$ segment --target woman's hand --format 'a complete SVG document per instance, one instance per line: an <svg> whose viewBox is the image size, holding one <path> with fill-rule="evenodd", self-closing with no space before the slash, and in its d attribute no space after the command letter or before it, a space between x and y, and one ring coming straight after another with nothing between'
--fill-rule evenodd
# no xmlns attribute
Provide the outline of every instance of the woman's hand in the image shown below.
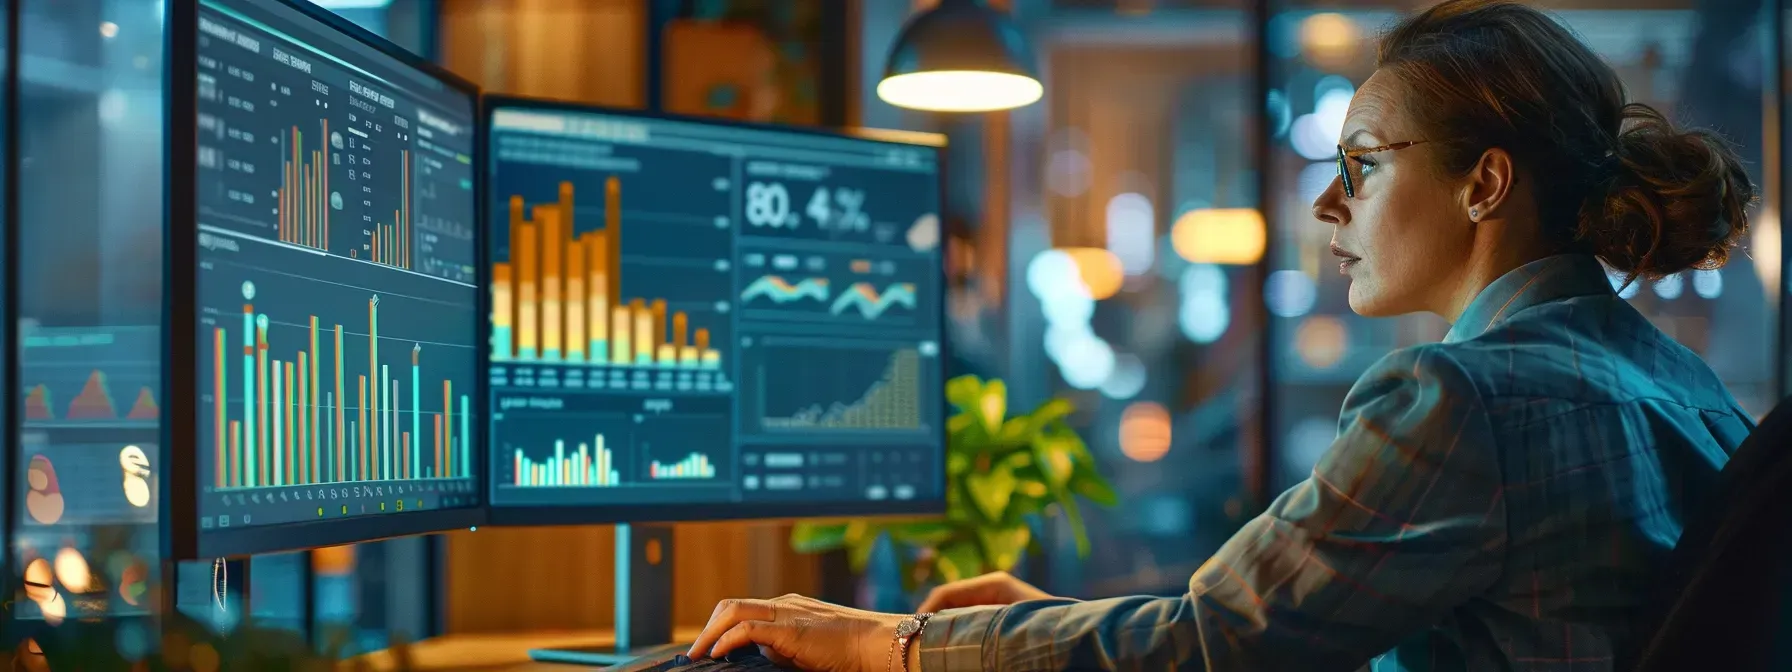
<svg viewBox="0 0 1792 672"><path fill-rule="evenodd" d="M901 669L902 661L890 662L897 625L907 616L877 613L842 607L794 594L769 600L725 600L718 605L687 655L694 659L712 656L719 657L740 648L756 645L763 654L780 665L815 672L885 672L890 669Z"/></svg>
<svg viewBox="0 0 1792 672"><path fill-rule="evenodd" d="M928 613L949 609L989 605L1007 605L1023 601L1043 599L1054 599L1051 595L1005 572L995 572L942 585L932 590L920 608L919 612Z"/></svg>

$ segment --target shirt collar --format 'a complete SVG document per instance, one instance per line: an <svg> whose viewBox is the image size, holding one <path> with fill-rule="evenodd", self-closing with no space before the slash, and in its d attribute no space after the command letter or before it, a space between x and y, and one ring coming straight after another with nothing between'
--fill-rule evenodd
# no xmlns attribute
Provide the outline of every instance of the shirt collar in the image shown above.
<svg viewBox="0 0 1792 672"><path fill-rule="evenodd" d="M1610 278L1598 260L1592 255L1575 253L1551 256L1528 263L1505 274L1483 289L1469 305L1447 333L1444 342L1453 343L1479 336L1504 320L1526 308L1550 301L1613 292Z"/></svg>

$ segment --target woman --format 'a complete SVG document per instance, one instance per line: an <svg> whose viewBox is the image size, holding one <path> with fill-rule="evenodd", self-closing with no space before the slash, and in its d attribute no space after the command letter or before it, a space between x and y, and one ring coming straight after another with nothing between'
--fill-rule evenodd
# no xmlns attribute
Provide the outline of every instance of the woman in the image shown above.
<svg viewBox="0 0 1792 672"><path fill-rule="evenodd" d="M1617 298L1600 259L1631 281L1721 265L1744 230L1753 190L1735 154L1713 135L1676 129L1645 105L1626 105L1617 75L1549 16L1515 3L1463 0L1443 3L1398 25L1381 43L1379 68L1352 100L1338 155L1339 175L1312 208L1329 225L1353 310L1368 317L1430 311L1453 322L1445 341L1393 352L1363 374L1345 400L1337 440L1309 477L1248 524L1192 577L1186 595L1080 602L1055 599L1002 574L943 586L923 610L950 609L927 620L844 609L798 597L723 603L692 650L700 655L755 644L805 669L947 671L1093 669L1296 670L1415 670L1604 669L1636 639L1629 622L1681 531L1678 519L1704 495L1753 424L1706 365ZM918 642L897 637L920 627Z"/></svg>

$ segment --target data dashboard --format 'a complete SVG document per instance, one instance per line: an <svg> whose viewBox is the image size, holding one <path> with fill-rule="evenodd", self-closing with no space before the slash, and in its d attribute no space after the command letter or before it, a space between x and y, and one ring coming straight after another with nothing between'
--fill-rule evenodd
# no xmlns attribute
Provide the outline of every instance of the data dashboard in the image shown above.
<svg viewBox="0 0 1792 672"><path fill-rule="evenodd" d="M497 104L489 111L491 183L491 503L492 507L616 506L645 507L732 503L802 506L825 503L927 501L942 498L943 425L942 280L939 150L934 147L798 131L611 113L522 102Z"/></svg>
<svg viewBox="0 0 1792 672"><path fill-rule="evenodd" d="M474 506L480 499L473 399L480 369L474 148L475 98L275 0L203 0L198 8L197 81L198 356L200 529L205 531Z"/></svg>

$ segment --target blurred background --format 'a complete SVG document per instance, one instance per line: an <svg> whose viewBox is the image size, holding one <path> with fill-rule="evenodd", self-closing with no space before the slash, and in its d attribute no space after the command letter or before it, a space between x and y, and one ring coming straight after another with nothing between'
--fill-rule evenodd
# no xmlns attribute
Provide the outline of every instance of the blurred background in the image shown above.
<svg viewBox="0 0 1792 672"><path fill-rule="evenodd" d="M1311 218L1309 204L1334 176L1333 149L1351 94L1375 67L1374 36L1419 1L996 0L1014 14L1040 56L1046 98L1015 111L957 116L897 110L872 92L895 32L924 2L878 0L321 0L317 3L493 91L778 123L893 128L945 133L950 139L951 333L955 372L1007 379L1014 408L1065 394L1079 405L1073 421L1120 490L1120 507L1092 513L1093 554L1079 558L1067 534L1048 535L1047 552L1027 558L1024 574L1052 593L1080 597L1185 591L1187 578L1241 523L1306 474L1335 434L1338 409L1355 376L1390 349L1440 339L1448 325L1432 316L1371 320L1352 315L1327 250L1330 228ZM56 557L56 579L66 585L106 575L121 595L90 614L71 604L67 616L133 615L158 549L153 507L92 511L79 506L81 489L117 485L54 478L63 462L116 460L93 437L127 432L152 445L160 365L163 58L162 3L145 0L12 0L19 8L21 197L18 213L22 422L16 473L33 479L12 510L16 562ZM1536 3L1552 10L1623 74L1632 98L1728 135L1769 193L1745 247L1726 268L1629 286L1622 294L1668 333L1707 358L1745 408L1761 415L1779 398L1782 277L1778 195L1785 35L1771 19L1781 3L1746 0L1558 0ZM383 648L390 637L608 625L612 539L606 528L473 531L255 558L251 570L255 617L295 629L349 623L361 650ZM679 555L677 621L700 625L717 597L804 592L874 606L904 599L887 560L856 578L840 557L795 555L782 522L679 525L679 543L717 551ZM108 426L37 419L32 404L65 403L100 390L125 418ZM182 608L215 616L214 565L181 566ZM20 608L11 617L35 622L58 616ZM63 569L69 550L89 569Z"/></svg>

